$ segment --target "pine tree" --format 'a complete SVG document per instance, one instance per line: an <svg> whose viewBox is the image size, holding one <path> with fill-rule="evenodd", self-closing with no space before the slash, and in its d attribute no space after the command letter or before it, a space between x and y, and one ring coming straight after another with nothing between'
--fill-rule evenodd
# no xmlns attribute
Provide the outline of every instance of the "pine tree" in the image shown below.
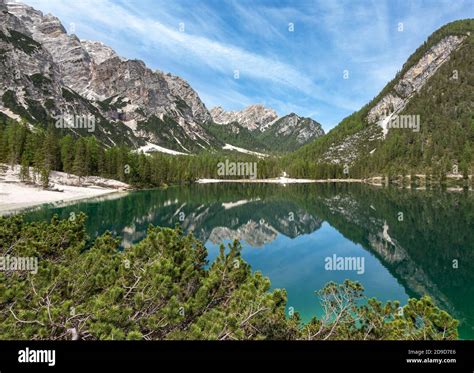
<svg viewBox="0 0 474 373"><path fill-rule="evenodd" d="M75 154L73 166L73 170L74 174L80 177L84 177L87 173L86 154L87 149L86 148L85 139L81 138L76 142L75 153Z"/></svg>
<svg viewBox="0 0 474 373"><path fill-rule="evenodd" d="M27 131L25 122L19 124L15 122L11 122L7 127L6 131L8 151L8 156L10 164L13 166L20 163L22 153L26 138Z"/></svg>
<svg viewBox="0 0 474 373"><path fill-rule="evenodd" d="M99 146L97 153L97 174L100 176L105 176L107 172L106 169L106 156L104 148L101 146Z"/></svg>
<svg viewBox="0 0 474 373"><path fill-rule="evenodd" d="M86 160L85 160L87 168L87 174L90 175L96 175L98 172L98 150L99 146L97 141L95 137L91 136L86 139Z"/></svg>
<svg viewBox="0 0 474 373"><path fill-rule="evenodd" d="M25 157L22 158L22 159L20 171L20 180L24 182L30 182L31 180L30 172L29 167L29 163L27 158Z"/></svg>
<svg viewBox="0 0 474 373"><path fill-rule="evenodd" d="M42 170L44 167L44 160L42 151L37 151L34 156L33 167L33 176L32 178L34 183L41 183L41 174ZM43 148L38 148L41 149Z"/></svg>
<svg viewBox="0 0 474 373"><path fill-rule="evenodd" d="M50 171L46 167L42 167L40 170L40 180L41 186L45 189L47 189L49 187L49 183Z"/></svg>
<svg viewBox="0 0 474 373"><path fill-rule="evenodd" d="M60 158L60 154L59 143L54 128L51 124L46 131L44 142L43 145L44 163L44 167L49 170L59 170Z"/></svg>
<svg viewBox="0 0 474 373"><path fill-rule="evenodd" d="M60 144L60 148L62 168L63 171L69 174L73 173L73 168L75 156L74 138L69 134L61 139Z"/></svg>
<svg viewBox="0 0 474 373"><path fill-rule="evenodd" d="M286 318L287 295L284 290L272 289L270 280L252 269L241 257L241 246L237 240L227 247L221 246L217 256L209 266L205 245L192 235L185 235L181 229L150 227L145 238L140 243L119 251L119 241L109 233L99 236L88 248L84 214L79 214L74 220L53 218L50 224L46 222L27 223L19 216L0 217L0 255L5 255L7 248L11 256L30 255L41 258L40 268L33 281L29 275L5 272L2 277L0 299L4 307L0 311L0 340L25 339L71 339L66 328L75 327L81 338L92 340L123 339L143 339L145 335L151 340L178 339L199 339L228 340L232 339L279 340L299 339L356 340L402 339L407 340L447 340L458 339L458 321L437 307L429 297L408 300L400 315L400 303L395 301L383 303L374 298L368 299L361 284L347 280L343 284L328 283L317 294L325 312L322 319L315 316L308 324L302 324L298 314ZM71 318L71 305L79 311ZM48 294L48 302L44 301L42 294Z"/></svg>
<svg viewBox="0 0 474 373"><path fill-rule="evenodd" d="M7 149L8 147L6 139L6 133L3 127L3 125L0 125L0 162L5 162L7 158Z"/></svg>

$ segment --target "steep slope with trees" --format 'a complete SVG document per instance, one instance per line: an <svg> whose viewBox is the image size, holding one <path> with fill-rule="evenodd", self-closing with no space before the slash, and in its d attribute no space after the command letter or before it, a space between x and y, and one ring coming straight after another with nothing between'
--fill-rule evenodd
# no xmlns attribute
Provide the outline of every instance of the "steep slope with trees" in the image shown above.
<svg viewBox="0 0 474 373"><path fill-rule="evenodd" d="M273 109L267 108L262 105L252 105L240 111L234 112L235 111L226 112L220 107L212 108L211 113L214 123L209 123L205 126L215 137L225 143L251 150L279 153L291 152L299 148L315 139L324 135L324 131L321 124L310 118L301 117L293 112L280 118Z"/></svg>
<svg viewBox="0 0 474 373"><path fill-rule="evenodd" d="M0 163L13 165L21 164L23 170L27 171L29 167L33 167L33 175L25 176L25 181L29 179L39 179L42 174L47 176L52 170L75 174L80 177L85 176L99 176L119 180L138 187L158 186L193 182L200 178L220 178L217 166L219 162L257 162L257 178L275 177L280 173L276 158L270 157L264 159L251 155L227 151L213 152L202 152L194 156L186 155L171 155L159 153L155 153L148 155L125 146L115 146L107 148L93 136L82 137L75 139L72 135L60 136L51 124L47 129L37 128L32 130L24 123L18 123L6 117L4 124L0 117Z"/></svg>
<svg viewBox="0 0 474 373"><path fill-rule="evenodd" d="M466 175L474 172L473 142L474 138L474 20L468 19L453 22L444 26L432 34L424 44L409 58L395 78L368 104L345 119L325 136L302 148L287 158L285 165L291 175L309 177L314 176L315 163L336 165L337 173L342 174L343 166L347 165L349 175L356 177L365 177L377 175L416 173L433 174L440 178L454 169ZM408 128L387 128L390 119L404 115L414 115L420 118L419 131Z"/></svg>

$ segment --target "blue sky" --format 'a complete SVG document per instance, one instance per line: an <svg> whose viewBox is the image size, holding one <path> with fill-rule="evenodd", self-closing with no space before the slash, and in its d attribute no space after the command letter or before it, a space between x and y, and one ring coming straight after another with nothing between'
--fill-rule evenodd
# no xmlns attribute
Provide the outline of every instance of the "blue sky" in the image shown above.
<svg viewBox="0 0 474 373"><path fill-rule="evenodd" d="M408 57L434 31L445 23L458 19L474 17L474 0L401 0L347 1L325 0L244 0L238 1L208 0L24 0L28 5L59 17L69 32L73 26L79 38L101 41L112 47L123 57L141 59L150 67L181 76L196 90L208 108L219 105L228 110L239 110L250 104L259 103L272 107L281 115L295 112L300 115L309 116L323 124L325 130L332 128L342 119L365 104L379 92L401 67ZM344 70L348 71L348 79L344 79ZM399 31L401 22L404 30ZM235 79L236 70L239 76Z"/></svg>

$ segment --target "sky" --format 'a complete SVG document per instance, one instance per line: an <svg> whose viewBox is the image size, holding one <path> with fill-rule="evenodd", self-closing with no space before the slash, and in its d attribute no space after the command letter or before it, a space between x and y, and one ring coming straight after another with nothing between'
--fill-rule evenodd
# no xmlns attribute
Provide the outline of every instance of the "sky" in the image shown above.
<svg viewBox="0 0 474 373"><path fill-rule="evenodd" d="M67 30L82 39L97 40L109 45L123 58L144 60L148 67L177 75L188 81L209 109L218 105L227 110L240 110L249 105L258 103L275 109L280 116L294 112L320 122L326 131L334 127L337 123L372 99L395 75L407 59L436 29L453 20L474 17L474 0L346 0L74 0L24 0L28 5L59 18Z"/></svg>

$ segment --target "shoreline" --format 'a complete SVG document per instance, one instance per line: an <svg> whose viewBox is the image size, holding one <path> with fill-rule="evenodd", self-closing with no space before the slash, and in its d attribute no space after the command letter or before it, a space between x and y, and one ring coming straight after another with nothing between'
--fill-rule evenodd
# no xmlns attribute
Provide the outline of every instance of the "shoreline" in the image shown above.
<svg viewBox="0 0 474 373"><path fill-rule="evenodd" d="M64 199L55 199L39 201L30 201L10 203L5 204L1 202L2 193L0 193L0 216L3 216L19 214L23 212L29 212L42 207L42 206L61 207L87 200L96 200L100 201L109 199L118 198L129 193L125 191L113 190L103 190L97 189L97 193L86 194ZM94 188L84 188L90 191ZM54 193L61 193L59 192L51 192ZM0 182L0 189L2 185Z"/></svg>
<svg viewBox="0 0 474 373"><path fill-rule="evenodd" d="M4 166L4 171L0 173L0 216L18 214L26 210L32 210L48 204L52 207L60 207L91 199L106 199L119 198L134 189L129 185L115 180L89 176L80 179L76 176L54 171L50 174L50 189L44 189L37 185L20 181L19 176L19 166L11 167ZM257 179L198 179L193 183L200 184L235 183L246 184L277 184L281 185L294 184L352 183L364 184L384 188L383 177L377 177L366 179L349 178L345 179L304 179L280 177L279 178ZM426 185L414 187L397 185L400 188L414 190L426 190ZM447 192L461 192L464 188L457 186L446 187ZM468 191L473 191L471 186Z"/></svg>
<svg viewBox="0 0 474 373"><path fill-rule="evenodd" d="M366 183L363 179L307 179L287 178L280 177L282 178L260 179L199 179L195 182L198 184L225 183L260 183L283 184L287 184L310 183L331 183L335 182L350 183Z"/></svg>
<svg viewBox="0 0 474 373"><path fill-rule="evenodd" d="M255 183L278 184L284 185L289 184L320 183L356 183L379 187L385 187L389 184L400 189L419 190L427 190L426 175L419 174L414 176L424 181L420 184L415 186L401 182L388 182L385 177L378 176L362 179L353 178L319 179L310 179L288 178L284 177L261 179L217 179L207 178L199 179L194 182L197 184L228 183ZM447 191L460 191L464 190L464 186L460 185L452 185L444 184ZM453 175L447 174L446 178L448 182L458 182L464 179L459 175ZM467 187L469 191L473 191L472 183L473 175L469 175ZM402 177L411 179L410 175ZM434 185L444 185L440 183L434 183Z"/></svg>
<svg viewBox="0 0 474 373"><path fill-rule="evenodd" d="M27 183L21 181L19 175L20 168L18 166L12 167L4 166L0 173L0 216L16 214L45 205L50 205L53 207L58 207L90 199L103 198L114 198L128 192L133 189L127 184L114 180L97 177L86 177L80 178L74 175L54 171L50 173L50 185L47 190L31 182Z"/></svg>

